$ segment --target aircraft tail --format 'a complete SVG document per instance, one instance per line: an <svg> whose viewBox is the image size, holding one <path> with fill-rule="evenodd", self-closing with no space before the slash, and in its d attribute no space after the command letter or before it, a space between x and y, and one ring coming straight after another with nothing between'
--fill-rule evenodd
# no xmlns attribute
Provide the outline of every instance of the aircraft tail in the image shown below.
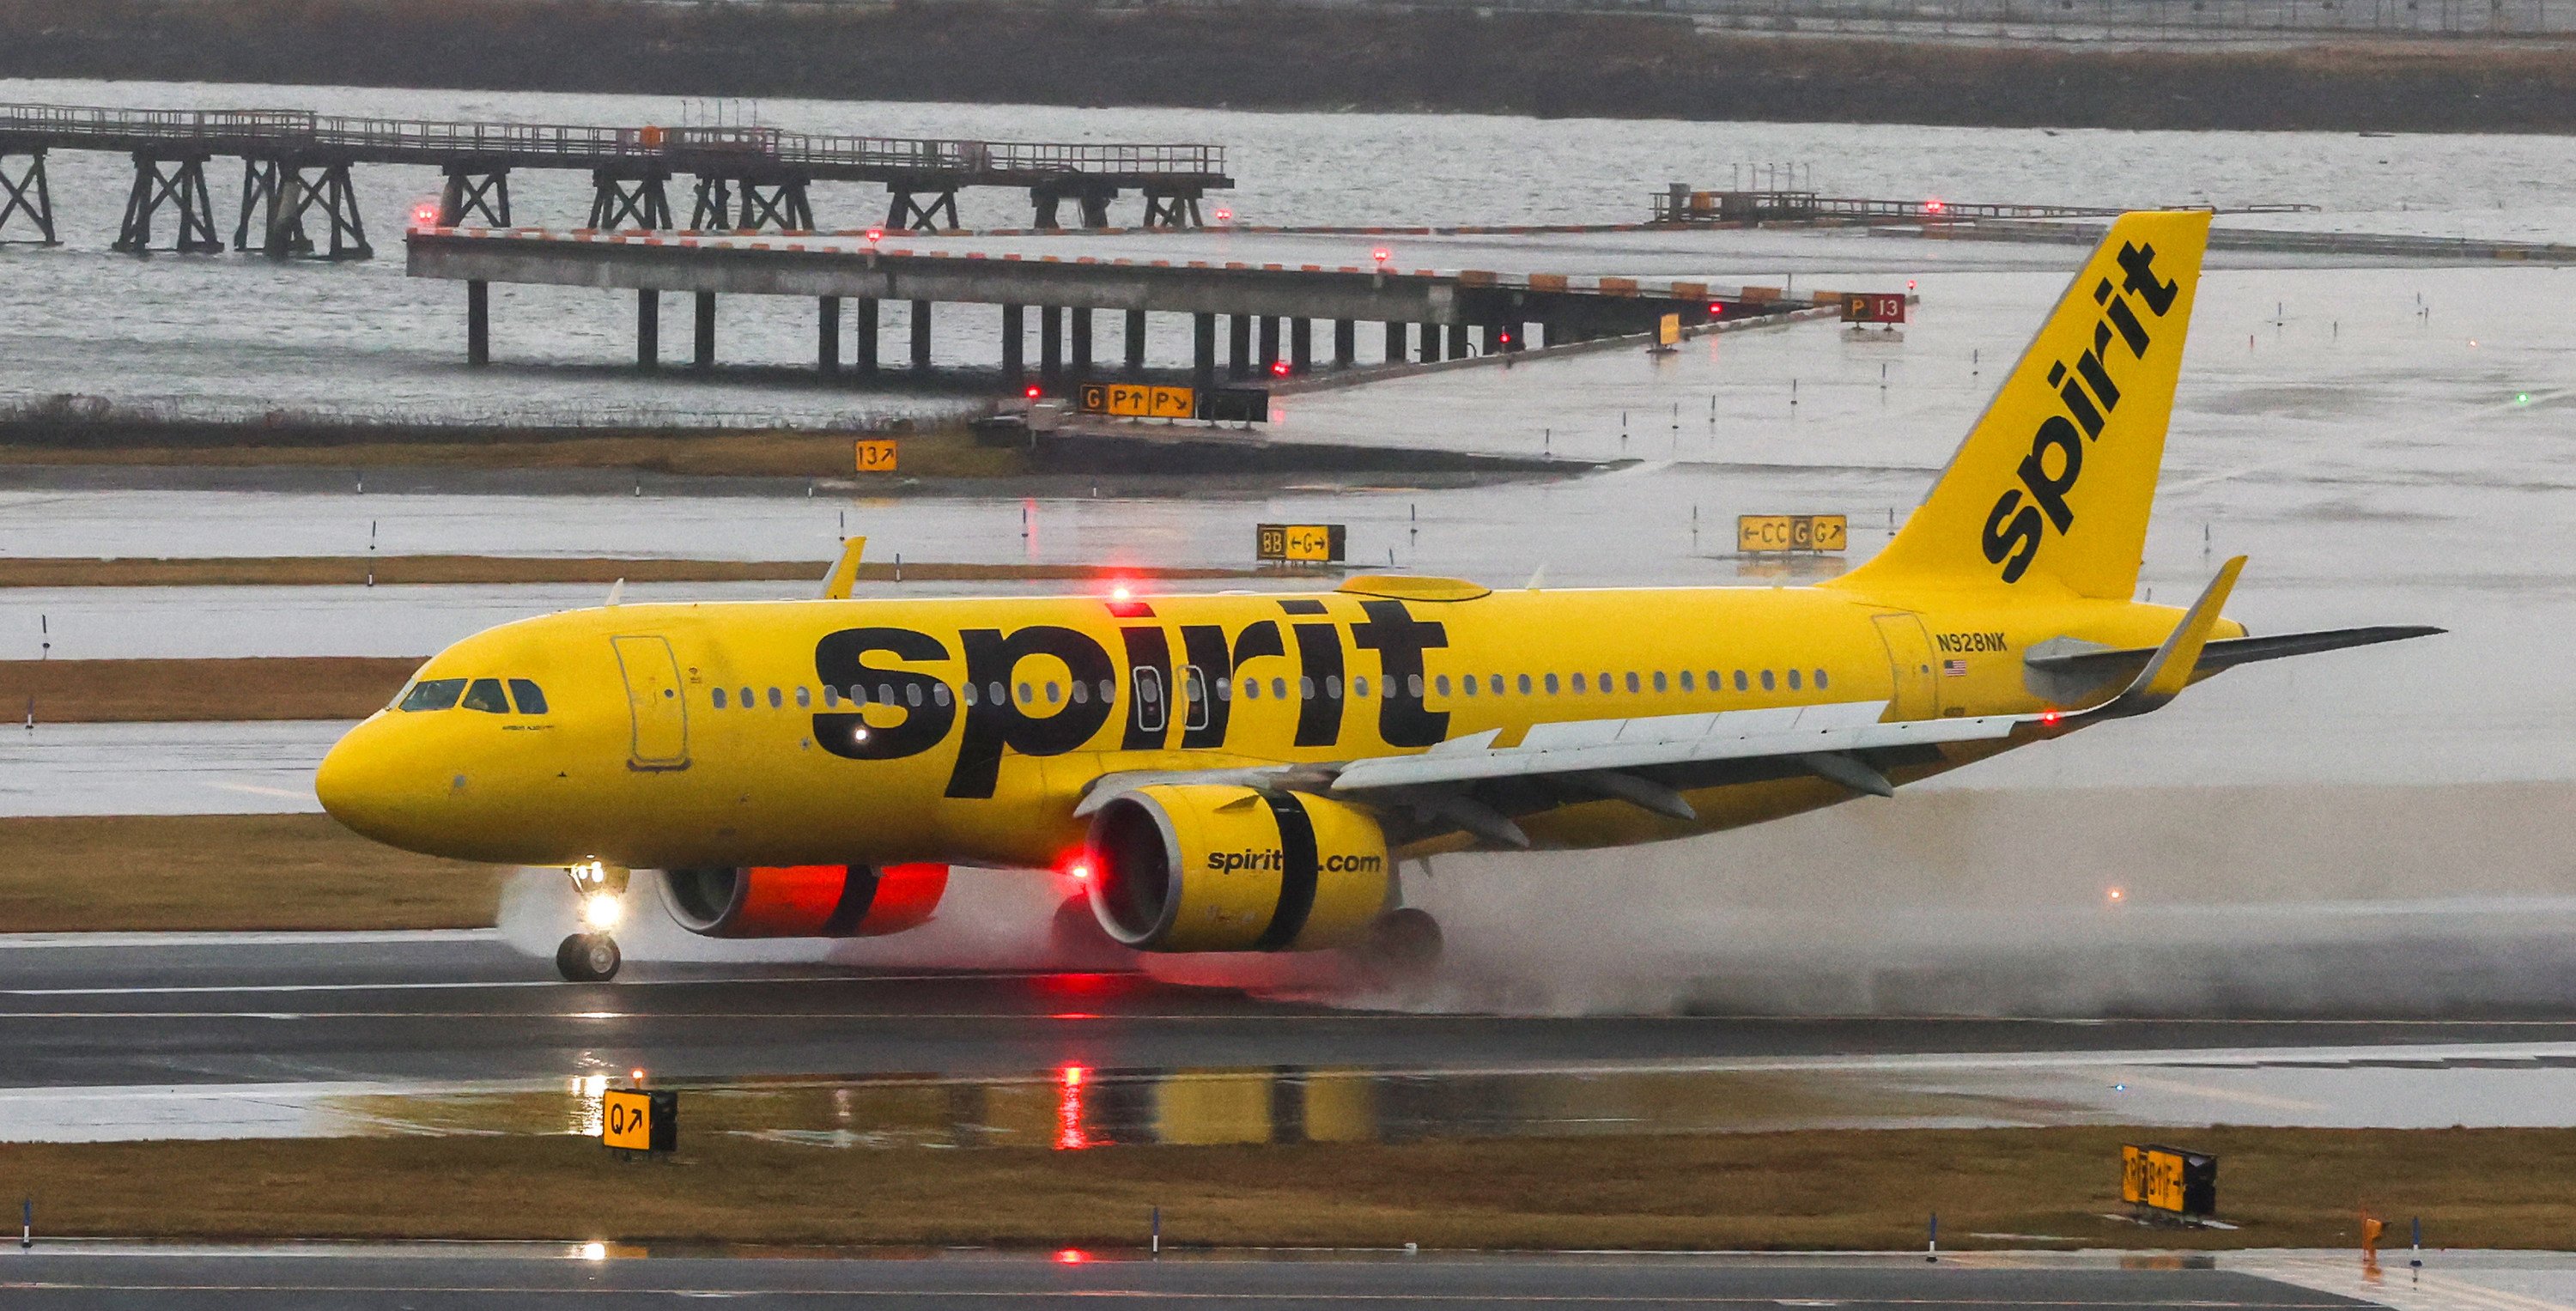
<svg viewBox="0 0 2576 1311"><path fill-rule="evenodd" d="M2129 600L2134 591L2209 225L2207 212L2144 212L2124 215L2111 226L1931 489L1885 550L1836 583L1851 588L1957 587L2062 588L2081 596Z"/></svg>

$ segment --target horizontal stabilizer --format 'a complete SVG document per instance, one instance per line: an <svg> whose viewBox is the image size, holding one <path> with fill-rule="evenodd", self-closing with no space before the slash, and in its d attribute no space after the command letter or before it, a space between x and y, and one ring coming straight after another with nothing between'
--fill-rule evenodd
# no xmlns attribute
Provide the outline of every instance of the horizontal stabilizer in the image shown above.
<svg viewBox="0 0 2576 1311"><path fill-rule="evenodd" d="M2195 669L2196 677L2211 674L2239 665L2441 634L2447 630L2431 626L2379 626L2218 640L2205 643ZM2033 668L2088 679L2131 678L2155 652L2150 648L2092 650L2028 656L2025 662Z"/></svg>

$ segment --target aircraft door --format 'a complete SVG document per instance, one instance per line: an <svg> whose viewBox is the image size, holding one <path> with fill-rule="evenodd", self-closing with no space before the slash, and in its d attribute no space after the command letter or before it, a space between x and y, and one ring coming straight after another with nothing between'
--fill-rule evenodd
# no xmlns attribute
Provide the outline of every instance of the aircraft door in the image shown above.
<svg viewBox="0 0 2576 1311"><path fill-rule="evenodd" d="M1939 716L1938 687L1931 644L1919 617L1911 613L1883 613L1873 616L1877 630L1888 654L1893 678L1892 711L1895 720L1917 720Z"/></svg>
<svg viewBox="0 0 2576 1311"><path fill-rule="evenodd" d="M1163 698L1164 688L1161 670L1148 666L1139 666L1133 670L1134 694L1136 698L1135 725L1146 733L1161 733L1166 725L1166 714Z"/></svg>
<svg viewBox="0 0 2576 1311"><path fill-rule="evenodd" d="M654 771L685 769L688 765L686 709L675 657L667 639L658 635L626 635L611 638L628 698L632 728L629 768L637 770Z"/></svg>

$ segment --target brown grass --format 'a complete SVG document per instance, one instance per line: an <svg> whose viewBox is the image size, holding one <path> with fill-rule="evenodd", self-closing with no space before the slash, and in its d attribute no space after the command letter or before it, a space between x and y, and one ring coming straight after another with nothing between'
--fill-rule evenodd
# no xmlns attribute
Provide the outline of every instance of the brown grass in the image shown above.
<svg viewBox="0 0 2576 1311"><path fill-rule="evenodd" d="M348 440L327 435L301 440L267 439L256 425L208 425L190 436L220 435L221 440L174 440L147 424L86 440L0 440L0 464L363 468L410 467L568 469L618 469L701 476L854 477L854 436L787 432L582 435L512 433L502 430L465 436L425 427L402 439ZM900 435L900 477L995 478L1027 473L1025 451L977 446L963 434L944 432Z"/></svg>
<svg viewBox="0 0 2576 1311"><path fill-rule="evenodd" d="M0 559L0 587L321 585L390 584L610 583L621 578L631 582L797 581L819 586L829 567L829 561L750 561L442 555L148 558L76 558L44 557ZM1148 579L1210 579L1261 576L1261 571L1242 569L904 562L900 581L1080 581L1117 575ZM858 575L861 582L897 582L897 567L889 562L863 564Z"/></svg>
<svg viewBox="0 0 2576 1311"><path fill-rule="evenodd" d="M306 719L360 719L385 705L423 658L261 657L230 659L150 659L0 662L0 710L46 723Z"/></svg>
<svg viewBox="0 0 2576 1311"><path fill-rule="evenodd" d="M495 924L503 869L403 853L359 837L325 815L0 817L0 932L153 931L473 928Z"/></svg>
<svg viewBox="0 0 2576 1311"><path fill-rule="evenodd" d="M0 1146L0 1178L36 1197L43 1232L181 1238L380 1237L1122 1246L1142 1243L1148 1207L1160 1206L1168 1243L1350 1246L1890 1249L1920 1245L1928 1213L1940 1212L1945 1247L2033 1246L2030 1234L2110 1247L2349 1246L2361 1207L2395 1218L2424 1216L2429 1236L2448 1247L2562 1246L2576 1212L2563 1183L2576 1163L2576 1130L2335 1131L2302 1129L1869 1131L1255 1147L1138 1147L1071 1153L1036 1150L832 1150L689 1132L689 1094L682 1094L682 1149L671 1162L624 1164L584 1139L482 1137ZM2220 1213L2235 1231L2151 1229L2117 1219L2117 1144L2145 1137L2218 1153Z"/></svg>

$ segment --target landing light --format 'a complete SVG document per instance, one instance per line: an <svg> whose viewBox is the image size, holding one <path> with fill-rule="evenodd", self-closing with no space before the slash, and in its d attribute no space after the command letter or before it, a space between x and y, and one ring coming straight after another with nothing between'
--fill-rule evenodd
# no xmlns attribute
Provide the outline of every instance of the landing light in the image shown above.
<svg viewBox="0 0 2576 1311"><path fill-rule="evenodd" d="M605 930L614 927L622 916L622 900L612 893L600 892L586 897L583 909L583 919L594 930Z"/></svg>
<svg viewBox="0 0 2576 1311"><path fill-rule="evenodd" d="M584 1244L581 1249L581 1257L586 1260L593 1261L600 1261L606 1259L607 1251L604 1243L594 1241Z"/></svg>
<svg viewBox="0 0 2576 1311"><path fill-rule="evenodd" d="M853 730L851 736L853 743L866 743L870 737L869 731L866 727L862 726Z"/></svg>
<svg viewBox="0 0 2576 1311"><path fill-rule="evenodd" d="M2107 900L2112 904L2121 904L2125 899L2125 889L2116 886L2107 890Z"/></svg>

